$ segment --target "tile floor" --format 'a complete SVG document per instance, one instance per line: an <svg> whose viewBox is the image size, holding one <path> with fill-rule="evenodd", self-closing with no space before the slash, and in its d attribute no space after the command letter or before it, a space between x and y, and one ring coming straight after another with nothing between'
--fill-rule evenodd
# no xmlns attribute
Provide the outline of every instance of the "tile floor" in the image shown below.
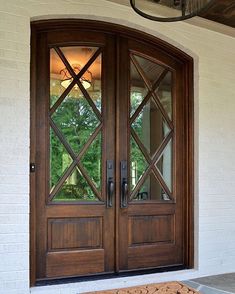
<svg viewBox="0 0 235 294"><path fill-rule="evenodd" d="M235 293L235 273L230 273L232 274L226 274L201 278L196 279L187 281L184 281L184 283L199 291L203 294L231 294Z"/></svg>

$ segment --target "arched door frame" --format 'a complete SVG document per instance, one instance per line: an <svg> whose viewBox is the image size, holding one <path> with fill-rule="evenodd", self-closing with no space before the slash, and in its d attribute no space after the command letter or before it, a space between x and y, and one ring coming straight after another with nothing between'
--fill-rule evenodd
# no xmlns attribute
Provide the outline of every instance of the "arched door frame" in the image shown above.
<svg viewBox="0 0 235 294"><path fill-rule="evenodd" d="M185 157L187 162L184 164L187 168L185 172L185 177L186 181L185 186L187 189L185 193L185 201L183 210L184 216L184 230L185 263L188 268L194 268L194 262L194 181L194 114L193 91L193 59L186 53L166 42L153 36L134 29L119 25L99 21L87 20L56 19L50 20L36 21L31 23L31 110L31 120L30 139L31 137L30 160L31 164L35 162L35 125L36 77L37 70L36 65L36 37L39 32L57 31L63 29L69 30L71 29L76 30L112 33L119 34L139 41L143 41L155 46L166 54L170 55L183 64L184 86L184 96L186 117L185 121L187 133L185 133L187 145L186 147L187 153ZM35 285L36 270L35 266L36 262L36 220L35 216L36 212L35 177L31 165L30 188L30 285Z"/></svg>

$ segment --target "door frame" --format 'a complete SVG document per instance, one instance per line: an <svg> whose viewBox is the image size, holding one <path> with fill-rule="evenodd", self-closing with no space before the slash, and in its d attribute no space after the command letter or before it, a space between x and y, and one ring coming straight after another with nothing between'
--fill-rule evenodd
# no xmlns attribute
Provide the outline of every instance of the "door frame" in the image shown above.
<svg viewBox="0 0 235 294"><path fill-rule="evenodd" d="M185 111L186 115L185 124L187 132L185 135L186 149L187 150L185 166L187 167L185 173L186 182L185 184L186 190L185 197L185 201L183 209L184 219L184 252L185 268L194 268L194 118L193 73L193 58L174 46L158 38L143 32L124 26L100 21L73 19L56 19L52 20L35 21L31 23L31 46L30 83L30 163L34 163L36 156L36 135L36 83L37 75L36 60L37 56L36 47L37 34L41 32L53 31L57 31L61 29L86 30L97 32L113 33L137 40L147 42L175 58L182 63L183 67L184 83L184 89L185 105ZM34 286L36 282L36 196L35 173L30 172L30 285Z"/></svg>

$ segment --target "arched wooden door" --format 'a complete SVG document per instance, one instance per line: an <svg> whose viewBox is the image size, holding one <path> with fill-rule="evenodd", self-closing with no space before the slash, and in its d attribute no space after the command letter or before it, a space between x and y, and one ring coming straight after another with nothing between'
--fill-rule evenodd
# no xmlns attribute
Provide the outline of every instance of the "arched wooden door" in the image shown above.
<svg viewBox="0 0 235 294"><path fill-rule="evenodd" d="M102 274L164 268L185 268L190 266L190 227L192 219L189 215L190 207L190 174L192 170L189 151L191 146L189 88L188 65L179 54L171 54L155 44L140 39L137 34L135 38L112 29L108 32L100 23L100 29L88 29L83 25L79 26L71 25L62 29L49 29L36 25L36 29L32 59L34 72L32 82L32 114L31 163L32 219L32 267L37 281L48 279Z"/></svg>

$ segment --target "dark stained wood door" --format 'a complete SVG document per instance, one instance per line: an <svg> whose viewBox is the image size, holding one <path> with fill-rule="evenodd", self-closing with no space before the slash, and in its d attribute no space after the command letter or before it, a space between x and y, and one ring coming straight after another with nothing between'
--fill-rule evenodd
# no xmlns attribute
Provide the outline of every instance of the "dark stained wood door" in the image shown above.
<svg viewBox="0 0 235 294"><path fill-rule="evenodd" d="M36 250L37 254L37 279L54 278L76 276L114 272L114 199L106 199L113 196L106 190L113 187L114 175L109 172L108 183L106 171L107 167L111 172L114 167L115 151L114 97L115 67L115 45L113 37L104 34L83 32L74 32L70 30L50 33L41 33L38 38L37 49L37 89L36 112L36 184L37 236Z"/></svg>
<svg viewBox="0 0 235 294"><path fill-rule="evenodd" d="M120 96L118 102L118 143L120 167L119 217L118 222L119 267L120 271L154 268L170 266L180 266L184 264L183 231L183 202L185 190L184 179L185 148L184 141L185 127L184 122L183 75L183 69L182 64L172 57L167 56L164 52L141 42L123 38L120 43Z"/></svg>
<svg viewBox="0 0 235 294"><path fill-rule="evenodd" d="M189 99L189 67L181 55L173 50L164 51L164 46L156 46L153 41L145 41L135 33L124 34L121 29L112 28L111 32L90 24L90 31L83 22L80 28L73 24L67 28L63 25L53 30L47 30L43 25L36 35L34 47L33 63L34 81L31 88L35 98L32 108L31 152L36 168L31 177L31 190L35 198L31 207L31 223L35 233L31 233L31 260L36 273L34 279L38 281L49 279L86 276L140 270L176 267L182 268L190 265L190 241L190 212L191 204L189 179L192 179L192 152L191 107Z"/></svg>

